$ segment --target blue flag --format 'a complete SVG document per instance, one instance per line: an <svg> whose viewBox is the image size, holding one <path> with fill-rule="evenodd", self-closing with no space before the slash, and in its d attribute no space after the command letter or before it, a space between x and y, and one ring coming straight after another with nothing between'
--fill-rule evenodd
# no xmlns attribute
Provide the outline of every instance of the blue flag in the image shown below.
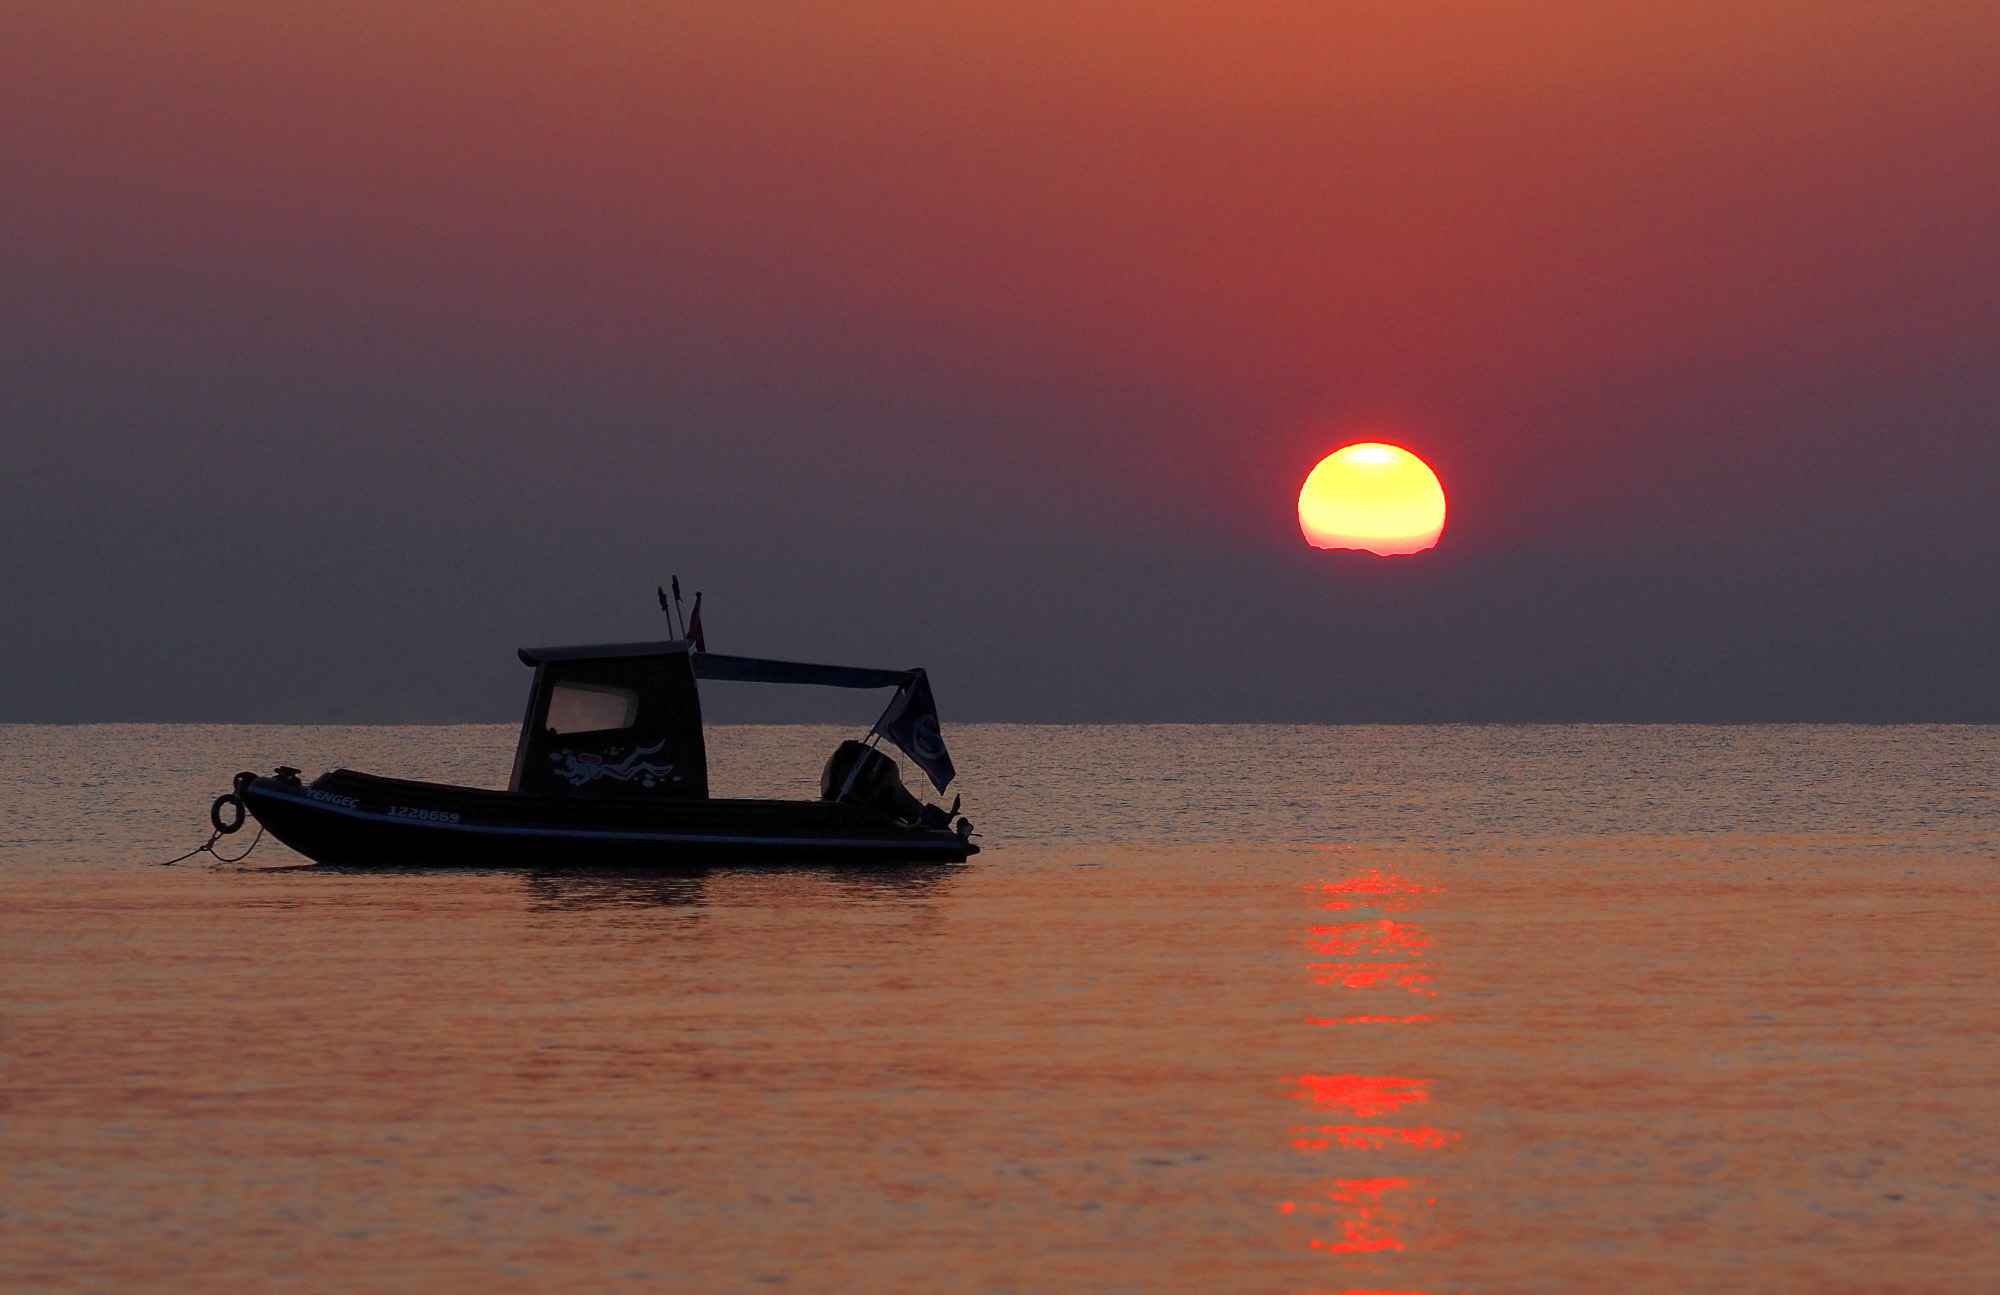
<svg viewBox="0 0 2000 1295"><path fill-rule="evenodd" d="M880 724L881 733L924 771L941 795L955 776L955 769L943 740L935 702L925 673L918 669L913 680L903 688Z"/></svg>

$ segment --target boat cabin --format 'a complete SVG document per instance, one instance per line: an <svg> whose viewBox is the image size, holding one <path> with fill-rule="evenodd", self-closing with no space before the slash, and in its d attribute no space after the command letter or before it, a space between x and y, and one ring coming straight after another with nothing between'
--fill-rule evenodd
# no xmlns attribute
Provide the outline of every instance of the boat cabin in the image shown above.
<svg viewBox="0 0 2000 1295"><path fill-rule="evenodd" d="M903 750L942 792L955 774L942 740L927 678L921 669L893 671L730 656L696 651L684 640L518 650L519 657L535 671L509 785L510 792L547 796L706 800L709 794L698 679L861 688L893 688L897 691L870 736L881 736Z"/></svg>
<svg viewBox="0 0 2000 1295"><path fill-rule="evenodd" d="M686 643L671 641L519 650L519 657L536 669L509 785L510 792L569 796L635 795L671 799L707 799L708 789L700 703Z"/></svg>

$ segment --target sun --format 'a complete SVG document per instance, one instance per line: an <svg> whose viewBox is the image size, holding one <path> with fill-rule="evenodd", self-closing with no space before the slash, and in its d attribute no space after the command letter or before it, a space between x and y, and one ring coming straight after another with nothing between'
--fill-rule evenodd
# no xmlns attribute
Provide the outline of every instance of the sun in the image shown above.
<svg viewBox="0 0 2000 1295"><path fill-rule="evenodd" d="M1368 442L1347 445L1321 460L1304 482L1298 501L1299 524L1309 545L1323 549L1359 549L1386 556L1416 553L1433 547L1440 537L1446 517L1446 497L1437 476L1423 460L1403 448L1382 443Z"/></svg>

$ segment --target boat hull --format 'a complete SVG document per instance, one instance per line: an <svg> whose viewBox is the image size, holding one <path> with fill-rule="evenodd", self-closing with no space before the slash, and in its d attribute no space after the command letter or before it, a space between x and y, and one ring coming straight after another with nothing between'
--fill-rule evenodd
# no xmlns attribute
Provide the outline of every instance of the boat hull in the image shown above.
<svg viewBox="0 0 2000 1295"><path fill-rule="evenodd" d="M951 831L898 823L849 804L768 800L664 800L535 796L384 778L339 769L305 786L295 780L264 777L245 780L238 791L250 813L279 841L316 862L349 866L530 866L538 868L696 867L719 863L801 863L823 866L962 861L979 848Z"/></svg>

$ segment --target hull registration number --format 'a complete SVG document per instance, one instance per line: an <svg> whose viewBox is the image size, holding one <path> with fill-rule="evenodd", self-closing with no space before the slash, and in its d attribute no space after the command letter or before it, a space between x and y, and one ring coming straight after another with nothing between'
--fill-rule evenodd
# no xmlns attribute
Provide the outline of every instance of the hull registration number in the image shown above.
<svg viewBox="0 0 2000 1295"><path fill-rule="evenodd" d="M459 823L461 816L455 812L420 809L397 806L392 806L387 810L388 816L422 821L444 823Z"/></svg>

